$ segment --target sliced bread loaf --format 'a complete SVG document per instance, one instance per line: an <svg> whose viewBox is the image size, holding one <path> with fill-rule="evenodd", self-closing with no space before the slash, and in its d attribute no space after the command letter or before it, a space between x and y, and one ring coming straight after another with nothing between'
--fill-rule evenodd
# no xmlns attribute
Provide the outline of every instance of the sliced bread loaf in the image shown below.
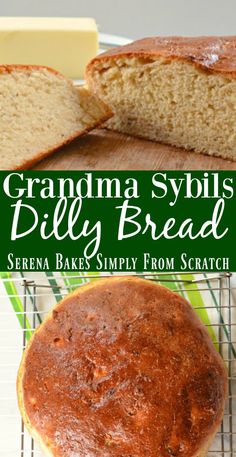
<svg viewBox="0 0 236 457"><path fill-rule="evenodd" d="M90 89L109 105L116 115L106 123L108 127L119 131L196 151L231 159L236 161L236 37L204 37L194 38L172 37L163 38L155 37L141 40L120 48L109 51L93 59L87 68L87 81Z"/></svg>
<svg viewBox="0 0 236 457"><path fill-rule="evenodd" d="M97 126L109 118L111 113L106 105L84 87L75 88L72 82L57 72L47 67L9 65L11 66L0 66L0 169L24 169L28 168L37 161L48 155L59 147Z"/></svg>

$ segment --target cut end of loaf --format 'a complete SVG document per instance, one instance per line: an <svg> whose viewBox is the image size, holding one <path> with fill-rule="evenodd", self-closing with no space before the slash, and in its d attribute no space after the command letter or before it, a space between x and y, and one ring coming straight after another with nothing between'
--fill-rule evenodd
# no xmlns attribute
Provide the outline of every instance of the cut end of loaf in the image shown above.
<svg viewBox="0 0 236 457"><path fill-rule="evenodd" d="M28 66L0 66L0 108L1 112L0 123L0 170L28 168L37 161L48 155L56 149L107 120L112 114L106 105L84 87L75 88L72 82L57 72L47 67Z"/></svg>
<svg viewBox="0 0 236 457"><path fill-rule="evenodd" d="M87 78L90 89L94 92L111 107L114 112L114 117L107 122L107 127L118 131L199 152L236 160L236 79L217 73L204 71L194 64L180 58L172 58L165 56L156 56L152 54L143 56L134 54L122 55L121 51L117 51L117 56L114 50L112 56L106 55L97 58L87 67Z"/></svg>

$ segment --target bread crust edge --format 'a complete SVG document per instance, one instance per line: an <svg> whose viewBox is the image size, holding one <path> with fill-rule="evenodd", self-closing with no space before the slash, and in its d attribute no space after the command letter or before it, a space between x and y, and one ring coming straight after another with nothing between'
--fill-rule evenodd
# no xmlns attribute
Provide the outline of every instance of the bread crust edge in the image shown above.
<svg viewBox="0 0 236 457"><path fill-rule="evenodd" d="M107 51L95 57L87 64L85 72L85 77L86 81L89 81L89 77L92 70L95 65L100 62L107 62L114 59L119 58L149 58L154 60L160 58L167 62L175 60L176 61L181 61L186 63L192 65L204 73L209 74L213 74L227 78L234 79L236 78L236 71L229 71L208 66L204 64L193 58L190 54L185 56L183 55L177 55L174 51L164 54L160 50L156 50L150 46L150 50L146 49L142 49L142 43L147 40L154 38L152 37L133 41L129 44L117 47ZM195 37L198 38L202 38L209 39L213 37ZM181 37L171 37L172 39ZM187 39L189 37L183 37ZM226 37L220 37L223 38L228 38ZM236 36L235 41L236 43Z"/></svg>

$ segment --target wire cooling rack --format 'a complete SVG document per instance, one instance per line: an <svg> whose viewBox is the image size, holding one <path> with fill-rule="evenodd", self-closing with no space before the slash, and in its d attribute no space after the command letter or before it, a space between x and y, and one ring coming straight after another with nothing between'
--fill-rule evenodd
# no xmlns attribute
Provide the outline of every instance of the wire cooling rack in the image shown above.
<svg viewBox="0 0 236 457"><path fill-rule="evenodd" d="M29 277L4 278L2 281L8 293L7 298L11 300L15 300L22 302L22 308L13 312L9 304L9 311L5 306L4 311L0 311L0 320L2 324L0 328L0 432L0 457L16 456L27 457L39 457L43 455L32 439L28 434L20 417L17 406L15 384L20 357L35 329L43 320L45 315L51 306L52 292L54 301L60 299L71 290L71 283L62 282L60 277L57 281L54 276L46 282L39 273ZM192 303L197 313L206 312L210 319L205 321L205 325L214 332L215 337L214 342L224 359L228 369L228 396L223 422L209 453L210 456L232 457L236 455L236 416L235 412L236 394L236 304L232 299L232 294L236 288L231 286L231 273L214 274L191 273L191 276L176 273L155 275L154 274L136 274L162 283L183 295ZM79 287L85 282L107 276L109 274L91 275L85 276L73 276L73 288ZM204 299L204 294L210 295L212 300L202 301L197 304L191 299L198 290ZM14 329L8 328L8 316L13 315L19 321ZM2 301L4 293L0 297Z"/></svg>

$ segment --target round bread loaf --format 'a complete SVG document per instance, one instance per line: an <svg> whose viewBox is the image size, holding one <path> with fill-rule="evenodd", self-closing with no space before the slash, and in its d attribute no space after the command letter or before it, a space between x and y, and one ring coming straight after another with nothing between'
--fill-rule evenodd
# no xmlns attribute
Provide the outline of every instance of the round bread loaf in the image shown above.
<svg viewBox="0 0 236 457"><path fill-rule="evenodd" d="M189 304L177 294L153 282L135 277L117 277L93 282L78 289L56 305L45 321L34 334L24 354L19 371L17 384L19 405L25 424L33 437L41 443L46 455L57 457L172 457L204 457L221 422L226 394L227 377L225 367L206 330Z"/></svg>

